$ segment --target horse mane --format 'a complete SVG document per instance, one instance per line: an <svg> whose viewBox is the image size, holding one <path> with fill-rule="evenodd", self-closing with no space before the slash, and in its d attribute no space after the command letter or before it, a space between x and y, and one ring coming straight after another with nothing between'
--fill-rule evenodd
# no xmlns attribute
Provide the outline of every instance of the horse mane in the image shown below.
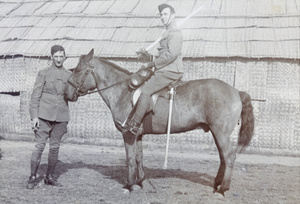
<svg viewBox="0 0 300 204"><path fill-rule="evenodd" d="M132 74L131 72L114 63L109 61L106 59L99 57L95 57L95 58L104 63L118 70L127 74L128 75Z"/></svg>

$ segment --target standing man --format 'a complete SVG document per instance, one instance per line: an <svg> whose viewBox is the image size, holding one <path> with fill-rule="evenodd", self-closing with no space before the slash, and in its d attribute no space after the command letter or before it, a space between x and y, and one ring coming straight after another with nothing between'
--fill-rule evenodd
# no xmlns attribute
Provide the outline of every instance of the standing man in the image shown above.
<svg viewBox="0 0 300 204"><path fill-rule="evenodd" d="M71 73L64 68L63 64L66 58L65 55L65 51L63 47L59 45L54 45L51 49L51 53L52 65L49 67L40 71L39 72L34 85L34 89L32 95L31 94L30 109L31 123L35 133L35 138L36 144L31 157L31 175L26 186L29 189L33 189L36 184L36 174L39 167L42 153L46 145L47 140L49 137L49 146L48 165L47 174L44 180L46 185L61 186L53 176L54 169L58 160L58 156L60 144L62 137L67 131L67 126L69 119L69 112L68 103L64 98L64 92L65 86L71 74Z"/></svg>
<svg viewBox="0 0 300 204"><path fill-rule="evenodd" d="M142 88L140 97L137 104L136 111L132 119L128 121L125 125L125 129L129 130L132 134L137 135L143 118L150 105L151 95L167 86L172 82L182 78L183 74L182 57L181 50L183 42L183 36L181 30L177 28L175 20L175 11L173 7L167 4L162 4L157 7L160 13L160 17L163 24L166 28L166 30L162 37L160 41L160 47L158 48L159 54L157 57L154 57L147 52L143 49L139 50L136 54L140 54L141 58L151 60L146 66L141 68L147 68L151 69L155 74L146 82Z"/></svg>

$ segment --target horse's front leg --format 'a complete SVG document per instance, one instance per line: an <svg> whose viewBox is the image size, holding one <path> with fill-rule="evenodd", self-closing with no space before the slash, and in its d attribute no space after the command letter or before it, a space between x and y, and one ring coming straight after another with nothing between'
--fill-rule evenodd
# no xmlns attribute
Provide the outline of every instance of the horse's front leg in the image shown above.
<svg viewBox="0 0 300 204"><path fill-rule="evenodd" d="M142 140L142 135L140 135L139 137L138 135L136 146L137 144L136 156L136 160L138 172L138 177L137 184L141 186L142 188L142 182L144 181L145 175L143 167L143 157Z"/></svg>
<svg viewBox="0 0 300 204"><path fill-rule="evenodd" d="M132 186L135 184L136 180L136 172L135 174L136 168L136 136L135 136L129 132L123 132L123 137L125 146L126 154L126 158L128 170L127 184L124 187L131 191Z"/></svg>

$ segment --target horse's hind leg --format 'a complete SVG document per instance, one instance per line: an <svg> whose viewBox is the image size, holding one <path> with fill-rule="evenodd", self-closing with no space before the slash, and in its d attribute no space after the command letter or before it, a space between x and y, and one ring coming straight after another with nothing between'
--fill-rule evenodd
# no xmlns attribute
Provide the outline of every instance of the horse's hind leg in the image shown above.
<svg viewBox="0 0 300 204"><path fill-rule="evenodd" d="M217 134L213 133L214 138L219 152L220 162L220 164L218 172L214 182L214 190L218 192L223 195L225 191L229 190L232 174L235 158L235 153L233 150L230 139L230 134Z"/></svg>
<svg viewBox="0 0 300 204"><path fill-rule="evenodd" d="M215 178L214 183L214 191L217 191L218 190L218 186L221 185L222 182L224 177L225 167L225 163L224 158L217 141L214 135L215 142L219 153L220 163L220 164L217 175Z"/></svg>
<svg viewBox="0 0 300 204"><path fill-rule="evenodd" d="M141 186L142 186L142 183L144 180L145 175L143 167L143 157L142 140L142 135L140 135L137 139L137 145L136 143L137 147L136 154L136 160L138 173L138 177L137 184Z"/></svg>

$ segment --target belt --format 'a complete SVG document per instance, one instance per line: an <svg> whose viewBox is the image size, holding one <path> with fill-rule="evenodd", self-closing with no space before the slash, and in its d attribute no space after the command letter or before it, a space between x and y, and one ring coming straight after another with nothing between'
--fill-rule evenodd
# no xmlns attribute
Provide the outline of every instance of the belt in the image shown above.
<svg viewBox="0 0 300 204"><path fill-rule="evenodd" d="M42 93L46 95L51 95L54 99L55 95L58 99L64 99L64 95L57 95L45 92Z"/></svg>

